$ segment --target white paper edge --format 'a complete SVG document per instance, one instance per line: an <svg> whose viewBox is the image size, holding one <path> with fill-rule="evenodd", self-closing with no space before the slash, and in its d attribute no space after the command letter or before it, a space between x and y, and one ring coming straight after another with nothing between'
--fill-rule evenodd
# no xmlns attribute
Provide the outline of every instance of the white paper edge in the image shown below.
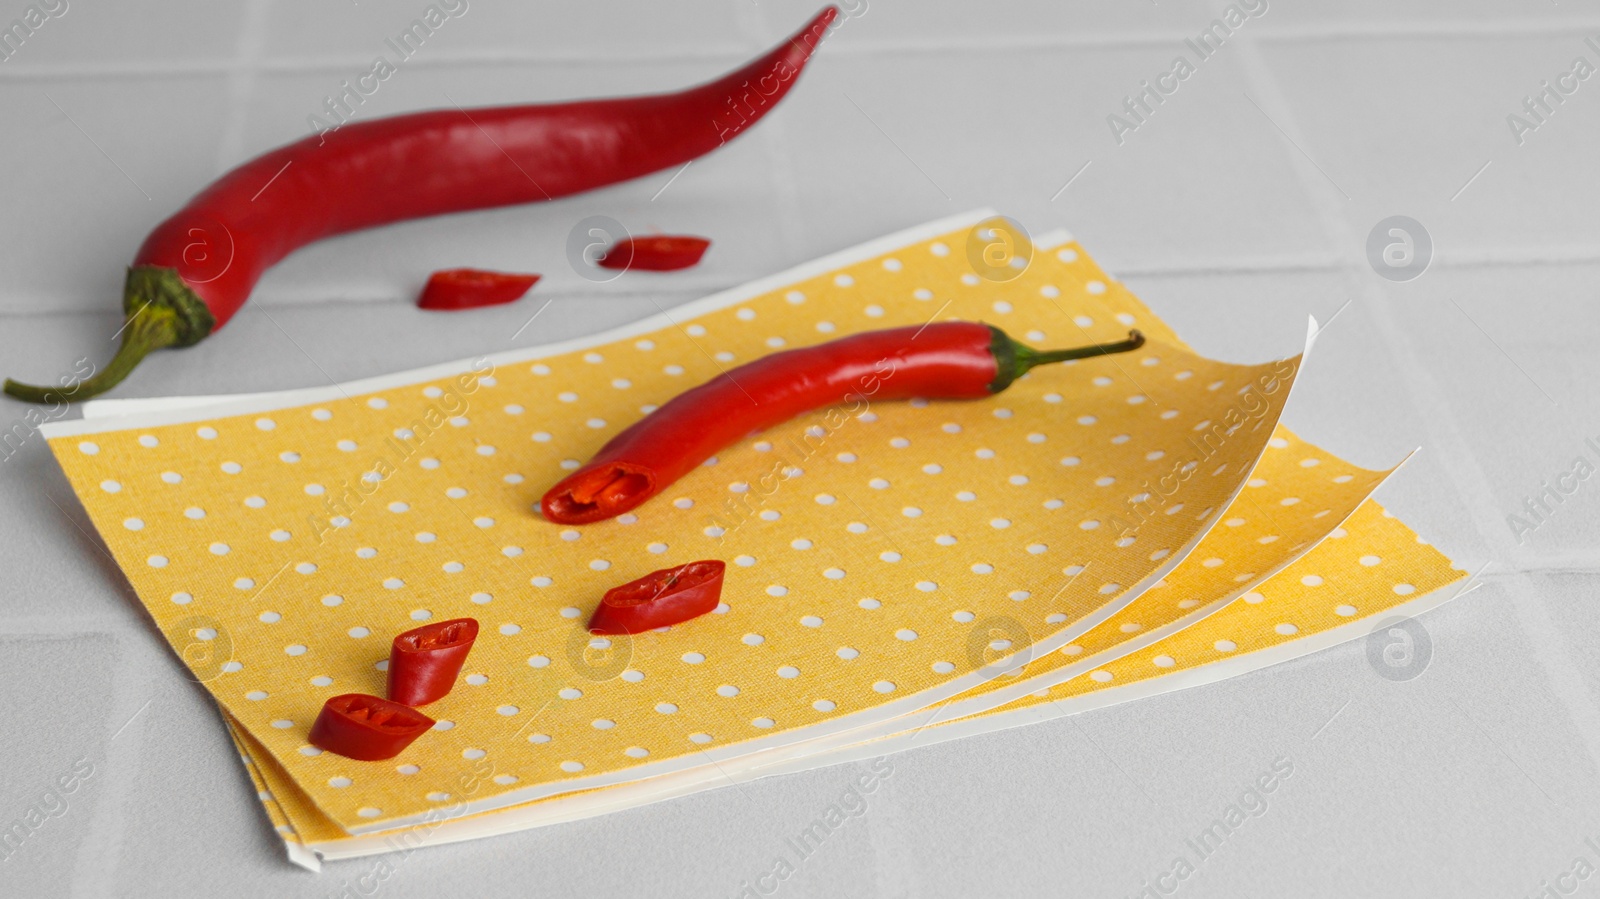
<svg viewBox="0 0 1600 899"><path fill-rule="evenodd" d="M793 730L777 737L794 737L796 733L817 731L810 736L802 736L718 759L708 751L703 753L715 763L707 765L694 761L696 756L685 756L655 764L672 767L657 774L637 775L638 768L597 777L592 780L609 780L607 793L615 795L624 783L631 786L622 797L622 807L629 807L694 792L731 775L786 762L820 751L825 751L866 740L876 740L907 727L906 718L933 703L921 703L912 711L868 724L851 727L828 726L846 722L850 716L832 721ZM1120 603L1107 603L1086 617L1057 632L1056 636L1032 645L1028 651L1042 655L1054 651L1091 628L1118 613L1158 580L1167 574L1186 558L1211 529L1233 500L1244 489L1246 477L1226 501L1220 504L1211 519L1181 551L1172 555L1163 566L1124 594L1124 601ZM139 400L103 400L94 411L86 409L85 415L105 416L114 414L122 404L135 403L146 406L152 411L160 411L161 398ZM532 800L504 801L509 794L501 794L493 799L467 805L462 812L463 816L524 804ZM398 819L371 827L351 831L352 835L387 833L426 822L412 819ZM177 402L190 404L191 408L217 408L218 404L213 397L180 397ZM663 783L661 779L683 775L692 776L697 769L707 769L704 777L686 780L680 785ZM570 814L585 817L601 811L577 811L564 815L554 814L561 810L550 809L552 819L548 823L571 819ZM540 804L541 812L556 802L561 793L552 793L537 798L552 800ZM1304 360L1309 355L1310 341L1309 334L1307 348L1296 371L1296 385L1304 369ZM954 682L947 683L907 698L912 699L952 686ZM957 679L961 681L974 679L981 684L984 677L976 672ZM726 750L749 746L752 740L717 748ZM876 712L905 702L901 701L875 707L869 711ZM1279 407L1279 420L1292 395L1292 390ZM1237 591L1239 596L1259 584L1259 580ZM661 795L649 798L655 787L664 789ZM634 798L633 793L644 792L646 796ZM1001 704L997 702L986 706L983 711ZM631 773L635 775L612 780L618 776ZM1251 469L1259 464L1259 456ZM1038 647L1055 645L1043 650ZM570 781L555 782L564 785ZM606 802L606 808L614 803ZM531 823L522 826L538 826ZM1128 651L1137 651L1137 646Z"/></svg>
<svg viewBox="0 0 1600 899"><path fill-rule="evenodd" d="M322 868L322 860L323 856L313 849L302 843L291 840L284 840L287 856L290 862L314 873L320 873Z"/></svg>
<svg viewBox="0 0 1600 899"><path fill-rule="evenodd" d="M1032 713L1031 721L1051 720L1218 682L1296 659L1366 636L1377 624L1395 617L1412 618L1438 607L1461 593L1474 580L1470 577L1454 592L1448 592L1452 584L1410 601L1309 636L1193 668L1044 705L1035 705L957 721L926 731L930 738L918 739L918 733L902 734L865 744L854 744L816 756L784 762L758 771L760 777L799 772L826 764L832 765L996 731L1030 723L1025 713Z"/></svg>
<svg viewBox="0 0 1600 899"><path fill-rule="evenodd" d="M1208 617L1294 563L1327 539L1329 534L1349 520L1347 515L1332 524L1323 535L1261 576L1238 588L1228 596L1196 609L1182 618L1124 641L1107 650L1081 660L1073 669L1082 666L1082 670L1056 677L1046 676L1029 680L1029 689L1018 691L1006 690L1007 698L984 707L979 712L1002 706L1039 689L1056 685L1123 656L1136 652ZM765 763L755 768L759 776L805 770L850 760L835 757L849 754L857 746L872 750L868 757L882 753L883 737L890 737L905 730L905 719L889 719L884 725L897 725L894 730L881 733L865 732L852 741L814 747L809 754ZM97 401L94 408L85 407L85 417L103 417L118 414L120 409L130 406L158 408L165 404L202 405L216 404L218 397L195 397L139 399L118 399ZM522 829L606 813L614 803L607 801L602 808L591 802L571 803L577 807L564 814L552 814L553 810L546 807L563 801L558 799L543 803L534 819L517 825L514 829ZM706 778L687 781L652 800L635 801L625 794L621 807L637 807L645 802L662 800L704 789L709 784L714 785L719 778L710 775L708 770ZM501 832L500 828L483 828L477 821L469 825L453 825L452 831L460 830L460 834L453 833L445 842L469 839ZM354 849L370 842L393 848L373 835L317 845L321 847L341 847ZM1363 499L1362 504L1369 498L1416 454L1415 449L1376 482ZM317 848L327 858L354 857L381 850L365 848L353 853ZM962 717L976 712L965 712L952 715L933 732L942 735L957 724ZM301 859L295 857L297 852L315 859L315 855L304 847L291 842L288 847L291 859L302 865ZM612 789L607 792L627 791L630 795L646 784L641 783ZM515 808L499 814L513 821L521 816ZM908 746L917 740L916 733L903 734ZM943 736L924 745L951 739ZM1012 722L1002 726L1015 726L1026 722ZM985 729L978 732L988 732L999 727ZM1006 715L1027 710L1018 709ZM1039 715L1041 721L1048 716Z"/></svg>
<svg viewBox="0 0 1600 899"><path fill-rule="evenodd" d="M1349 513L1329 525L1326 531L1261 575L1237 587L1230 593L1162 626L1141 632L1093 655L1083 657L1070 665L1008 685L1003 688L966 698L956 698L942 707L940 714L919 721L916 714L871 725L840 736L856 738L850 742L879 739L913 728L918 729L936 724L943 726L1008 705L1042 689L1047 689L1078 677L1139 651L1202 621L1253 590L1295 563L1327 540L1332 532L1340 527L1414 455L1414 451L1377 481ZM821 738L819 752L845 745L837 738Z"/></svg>
<svg viewBox="0 0 1600 899"><path fill-rule="evenodd" d="M120 397L104 397L87 400L79 406L83 419L103 419L140 413L229 405L241 401L258 401L294 393L294 390L249 393L126 398ZM1049 251L1071 241L1072 237L1066 229L1057 228L1042 233L1032 243L1039 250ZM978 209L923 226L931 228L953 220L976 216L979 221L994 214L989 209ZM787 279L791 274L818 263L834 264L828 261L834 257L853 253L851 249L791 270L773 277L779 280ZM706 298L702 303L741 289L735 288ZM699 303L692 303L675 309L688 311ZM535 352L543 349L535 347L522 352ZM892 242L896 234L882 239ZM465 365L466 359L453 364Z"/></svg>
<svg viewBox="0 0 1600 899"><path fill-rule="evenodd" d="M487 359L497 367L531 361L624 339L674 325L679 318L693 317L723 308L782 287L976 223L994 215L992 209L980 208L938 219L862 243L779 272L605 331L534 347L525 347L335 384L223 398L217 402L179 408L149 407L115 419L86 418L46 423L39 428L46 438L82 435L106 431L177 424L228 415L238 415L325 401L348 399L350 395L368 393L447 377L472 370L472 363Z"/></svg>
<svg viewBox="0 0 1600 899"><path fill-rule="evenodd" d="M815 724L806 725L764 738L758 737L608 773L546 782L465 804L464 815L493 811L573 792L649 780L706 766L702 755L719 771L745 769L747 761L764 752L865 728L942 702L992 678L977 670L906 697ZM327 401L453 375L472 368L472 360L463 360L322 387L286 390L169 409L146 399L144 410L114 417L90 417L40 426L47 438L167 425ZM995 214L987 208L950 216L868 242L675 308L674 312L686 318L723 308L802 280L976 223ZM1119 612L1183 561L1213 527L1246 484L1245 476L1188 542L1122 595L1027 647L1028 658L1051 653ZM676 323L672 315L660 313L611 330L539 347L519 349L486 356L498 366L532 360L623 339ZM428 812L346 829L356 835L391 831L435 820ZM1302 374L1317 332L1314 318L1296 370L1295 384ZM1015 667L1020 651L983 669L1005 671ZM1292 384L1271 425L1275 428L1292 393ZM100 402L97 411L104 412L109 402Z"/></svg>
<svg viewBox="0 0 1600 899"><path fill-rule="evenodd" d="M1396 617L1413 618L1438 607L1463 592L1473 581L1469 578L1451 593L1451 585L1317 634L1139 682L1104 689L1047 705L1026 706L863 743L856 743L797 758L787 759L753 769L742 782L708 767L655 779L655 784L639 783L624 785L600 793L560 797L529 808L511 808L487 818L443 823L418 847L445 844L507 834L584 819L696 793L725 781L729 786L769 776L786 775L881 757L889 754L1046 721L1215 683L1304 657L1368 635L1378 623ZM335 861L392 852L396 847L381 834L368 834L308 845L326 860Z"/></svg>
<svg viewBox="0 0 1600 899"><path fill-rule="evenodd" d="M226 405L242 401L258 401L294 391L278 391L231 394L189 395L158 397L104 397L87 400L79 406L83 419L104 419L141 413ZM1048 251L1071 241L1071 236L1064 228L1043 232L1034 243L1035 247Z"/></svg>

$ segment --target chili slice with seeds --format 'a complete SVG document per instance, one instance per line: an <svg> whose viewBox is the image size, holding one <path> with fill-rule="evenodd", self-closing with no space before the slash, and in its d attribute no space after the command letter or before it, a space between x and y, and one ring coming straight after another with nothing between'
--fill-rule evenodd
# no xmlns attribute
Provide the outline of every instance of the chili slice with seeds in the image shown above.
<svg viewBox="0 0 1600 899"><path fill-rule="evenodd" d="M611 248L599 262L600 267L611 269L634 269L650 271L670 271L691 267L699 263L710 244L710 240L690 236L668 235L653 235L624 239Z"/></svg>
<svg viewBox="0 0 1600 899"><path fill-rule="evenodd" d="M659 570L607 591L589 622L589 632L601 635L634 634L687 621L715 610L719 605L726 565L721 560L699 560L672 568Z"/></svg>
<svg viewBox="0 0 1600 899"><path fill-rule="evenodd" d="M461 310L510 303L522 297L541 277L536 274L505 273L471 268L459 268L437 271L432 273L418 301L419 308L440 311Z"/></svg>
<svg viewBox="0 0 1600 899"><path fill-rule="evenodd" d="M308 740L312 745L351 759L370 761L393 758L436 723L433 719L402 704L366 694L352 693L332 697L326 701L310 731Z"/></svg>
<svg viewBox="0 0 1600 899"><path fill-rule="evenodd" d="M390 700L414 707L425 705L441 698L450 692L479 632L479 623L470 617L428 624L402 633L394 637L387 675L387 692Z"/></svg>

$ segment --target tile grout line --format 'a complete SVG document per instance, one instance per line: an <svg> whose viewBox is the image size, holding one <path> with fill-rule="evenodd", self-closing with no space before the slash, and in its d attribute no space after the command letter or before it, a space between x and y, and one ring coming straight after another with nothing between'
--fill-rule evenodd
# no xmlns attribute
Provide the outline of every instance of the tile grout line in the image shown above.
<svg viewBox="0 0 1600 899"><path fill-rule="evenodd" d="M1393 22L1377 24L1338 23L1294 25L1269 25L1253 38L1260 43L1314 43L1346 40L1415 38L1444 40L1560 36L1600 29L1600 17L1580 16L1539 21L1489 19L1449 26L1425 22ZM833 49L833 55L855 57L1053 50L1116 49L1172 45L1193 36L1184 30L1166 29L1159 31L1107 30L1094 35L1062 34L998 37L927 38L896 41L859 41ZM130 61L56 66L43 64L0 72L0 83L13 80L76 79L113 76L154 78L201 74L228 74L245 67L257 73L337 73L366 66L370 61L358 55L329 54L311 57L281 57L262 59L249 66L232 57L184 63L142 64ZM662 52L626 53L600 51L522 52L511 50L441 53L407 64L420 68L493 65L564 65L582 63L610 66L637 64L645 66L702 62L720 64L741 60L747 48L730 46L725 49L704 51L685 47Z"/></svg>
<svg viewBox="0 0 1600 899"><path fill-rule="evenodd" d="M1339 270L1342 264L1335 258L1293 252L1279 258L1251 259L1234 262L1173 260L1168 262L1119 264L1113 257L1097 257L1108 271L1116 271L1118 281L1136 278L1193 277L1237 277L1305 273L1327 273ZM1456 251L1457 260L1435 258L1430 270L1469 270L1539 266L1577 266L1600 265L1600 252L1568 248L1515 250L1499 254L1468 249ZM411 305L401 293L349 295L331 298L325 295L274 295L269 292L257 295L251 304L282 311L317 308L332 309L389 303ZM51 316L105 314L105 310L89 306L78 308L0 308L0 320ZM744 278L737 277L673 289L686 301L741 285L757 277L753 274ZM548 298L593 301L596 297L579 289L553 288L542 295ZM598 299L609 301L661 296L658 292L620 291L606 294ZM792 193L779 196L781 202L792 203Z"/></svg>
<svg viewBox="0 0 1600 899"><path fill-rule="evenodd" d="M126 705L144 700L137 713L118 715L125 730L141 717L134 739L120 740L121 730L105 746L106 788L91 826L91 837L81 845L71 887L72 895L93 896L112 895L117 873L121 871L125 845L129 845L129 821L124 811L139 779L143 741L138 738L148 730L153 714L142 714L160 690L156 666L135 666L144 668L118 680L115 705ZM241 23L227 86L229 115L216 148L214 171L223 171L243 157L248 101L261 75L260 67L254 65L264 49L271 0L248 0ZM135 650L127 654L132 658L141 654Z"/></svg>
<svg viewBox="0 0 1600 899"><path fill-rule="evenodd" d="M1466 496L1470 487L1469 516L1491 556L1517 556L1486 503L1494 496L1483 469L1469 448L1437 382L1410 351L1409 340L1388 309L1380 291L1359 276L1360 264L1352 248L1362 246L1319 178L1296 158L1291 161L1328 238L1344 249L1346 278L1364 301L1388 353L1424 421L1424 429L1438 438L1433 449L1452 484ZM1502 585L1520 627L1541 652L1538 660L1550 689L1581 735L1593 769L1600 772L1600 707L1543 602L1530 590L1528 572L1516 571ZM1253 38L1247 35L1239 46L1242 65L1251 83L1289 133L1299 135L1295 115Z"/></svg>
<svg viewBox="0 0 1600 899"><path fill-rule="evenodd" d="M127 810L129 796L141 779L143 738L157 709L147 709L162 692L156 678L166 673L164 666L147 664L150 654L119 639L117 673L112 690L111 710L105 728L108 737L89 757L101 779L102 792L96 797L86 835L76 851L68 895L90 897L114 895L117 872L122 869L124 848L134 841L127 840L130 821ZM121 731L109 733L120 721Z"/></svg>
<svg viewBox="0 0 1600 899"><path fill-rule="evenodd" d="M770 164L769 179L777 200L778 231L784 259L808 258L802 218L798 175L794 158L789 151L788 126L783 115L768 115L759 136ZM905 884L913 882L902 827L894 827L900 807L893 801L893 790L890 786L884 790L877 807L868 809L871 813L865 822L865 841L873 859L872 880L876 896L903 893ZM741 23L762 22L768 18L753 7L747 9L741 5L739 16ZM823 56L835 41L825 36L822 46L817 47L817 56ZM841 27L849 25L849 18L841 18L836 24ZM759 24L754 30L760 38ZM812 66L820 62L813 56ZM851 765L848 770L856 770L859 766Z"/></svg>
<svg viewBox="0 0 1600 899"><path fill-rule="evenodd" d="M770 162L769 171L777 201L777 228L781 247L786 251L782 256L786 259L796 259L804 246L803 231L800 225L800 203L793 159L787 151L788 141L788 129L782 115L768 114L762 121L757 135ZM751 35L757 47L767 46L768 42L763 37L763 25L772 25L753 5L747 8L741 4L737 16L740 22ZM816 55L821 55L829 43L826 35ZM817 64L815 54L808 63L808 69Z"/></svg>
<svg viewBox="0 0 1600 899"><path fill-rule="evenodd" d="M1458 489L1465 479L1482 487L1481 494L1490 495L1475 462L1461 460L1459 447L1465 446L1447 406L1436 401L1442 397L1426 371L1414 359L1407 339L1388 312L1382 295L1359 276L1359 263L1347 249L1333 251L1343 261L1339 267L1383 336L1388 355L1406 382L1405 387L1415 401L1416 410L1425 420L1425 429L1434 433L1445 432L1450 439L1426 449L1443 459ZM1343 209L1329 196L1320 172L1301 159L1297 153L1289 156L1307 200L1329 240L1339 249L1361 245L1343 219ZM1257 46L1246 36L1239 47L1245 75L1274 111L1274 115L1302 144L1306 142L1296 123L1292 109ZM1474 526L1491 552L1506 541L1492 538L1482 508L1471 507Z"/></svg>
<svg viewBox="0 0 1600 899"><path fill-rule="evenodd" d="M238 65L228 72L227 96L229 107L228 118L216 148L215 172L225 171L243 159L245 154L245 130L248 124L247 108L262 74L259 64L265 47L271 0L247 0L234 59Z"/></svg>
<svg viewBox="0 0 1600 899"><path fill-rule="evenodd" d="M99 615L63 618L58 616L40 615L22 615L14 617L0 616L0 638L35 637L45 639L103 634L117 636L130 631L133 619L109 615Z"/></svg>

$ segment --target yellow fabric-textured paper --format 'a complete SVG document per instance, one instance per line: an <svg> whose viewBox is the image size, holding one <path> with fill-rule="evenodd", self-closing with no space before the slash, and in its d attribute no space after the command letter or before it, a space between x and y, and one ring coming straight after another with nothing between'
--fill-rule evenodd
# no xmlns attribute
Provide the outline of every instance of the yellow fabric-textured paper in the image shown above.
<svg viewBox="0 0 1600 899"><path fill-rule="evenodd" d="M277 834L287 842L302 843L287 812L280 804L263 771L256 761L257 754L252 751L247 735L236 729L232 721L224 714L230 735L257 792L257 796ZM305 808L305 803L290 803L297 810ZM338 834L343 835L342 829L338 829Z"/></svg>
<svg viewBox="0 0 1600 899"><path fill-rule="evenodd" d="M997 711L1003 713L1167 673L1176 674L1207 662L1248 652L1250 647L1291 643L1337 625L1373 617L1459 577L1442 555L1418 544L1419 540L1403 523L1378 513L1376 504L1366 500L1359 513L1334 532L1334 537L1208 620L1207 625L1232 636L1267 629L1228 654L1215 649L1216 636L1184 643L1184 632L1141 650L1134 658L1145 660L1105 669L1125 672L1109 681L1082 676L1050 692L1048 698L1032 696ZM1034 661L1023 670L1030 674L1095 653L1103 638L1104 649L1114 651L1125 623L1140 623L1140 631L1157 625L1156 603L1180 607L1208 582L1220 589L1221 576L1267 567L1302 539L1314 541L1331 526L1322 523L1346 514L1331 504L1361 499L1378 474L1349 465L1332 454L1305 443L1280 425L1246 489L1193 555L1129 609L1074 642L1087 648L1082 655L1059 653ZM1032 267L1047 270L1053 283L1100 281L1109 286L1089 314L1100 320L1113 320L1116 314L1133 316L1144 332L1175 343L1179 338L1122 288L1104 277L1079 247L1068 246L1035 257ZM339 841L345 833L291 784L286 773L258 749L263 771L277 775L272 795L311 844ZM1278 633L1278 620L1247 618L1270 594L1281 609L1295 603L1305 610L1294 634ZM1299 581L1319 570L1333 570L1346 555L1357 559L1355 568L1344 571L1337 594L1307 587ZM1371 598L1352 616L1315 614L1328 597L1353 593ZM1234 549L1212 554L1214 539L1230 534L1238 539ZM1184 659L1167 668L1148 660L1164 657ZM1393 583L1411 583L1417 591L1396 593ZM1205 566L1210 558L1224 558L1222 566ZM1362 565L1373 558L1385 559L1382 565ZM1321 504L1307 497L1327 497ZM1263 544L1263 536L1280 538ZM1211 647L1196 653L1192 646Z"/></svg>
<svg viewBox="0 0 1600 899"><path fill-rule="evenodd" d="M323 814L268 753L231 716L223 713L230 734L239 748L258 790L258 795L276 831L287 841L294 841L312 845L348 838L349 834L335 822Z"/></svg>
<svg viewBox="0 0 1600 899"><path fill-rule="evenodd" d="M1009 615L1044 639L1121 597L1196 539L1233 495L1263 450L1297 370L1296 361L1230 366L1154 341L1137 353L1040 368L999 396L978 402L844 403L852 415L821 412L732 447L629 517L580 528L554 526L531 512L541 492L643 412L733 364L850 332L941 319L990 319L1043 346L1119 338L1138 314L1105 311L1121 292L1080 257L1000 281L975 276L962 231L902 248L632 337L462 375L263 412L57 438L51 444L85 506L156 621L224 706L341 827L368 827L423 814L450 800L457 777L484 758L496 774L480 796L511 802L578 788L664 760L693 764L706 746L774 744L853 713L882 717L884 704L945 685L991 660L972 646L972 621ZM484 628L455 692L425 710L442 723L391 763L356 762L308 748L305 735L326 697L345 692L382 693L389 638L421 621L475 616ZM604 590L657 568L705 556L729 559L725 609L638 644L593 651L583 625ZM1166 479L1182 489L1166 502L1129 502ZM767 483L777 486L745 515L740 498Z"/></svg>
<svg viewBox="0 0 1600 899"><path fill-rule="evenodd" d="M1072 674L1067 670L1097 656L1107 661L1140 635L1216 609L1216 604L1245 591L1246 587L1269 577L1326 537L1364 502L1390 472L1369 471L1352 465L1296 437L1281 425L1242 493L1228 507L1219 526L1210 531L1187 559L1124 609L1064 647L941 704L957 715L972 714L986 695L1000 689L1017 689L1019 678L1042 687ZM991 651L997 656L1024 630L1004 621L989 624L990 635L998 642ZM925 721L930 713L919 713L913 717Z"/></svg>
<svg viewBox="0 0 1600 899"><path fill-rule="evenodd" d="M1247 595L1194 625L1102 668L984 714L1012 716L1025 709L1070 710L1073 698L1146 680L1183 674L1206 664L1304 640L1354 621L1373 621L1409 601L1447 587L1464 576L1448 559L1370 499L1326 540ZM302 836L312 845L344 839L345 833L294 788L270 758L261 760L274 797ZM927 729L933 732L953 722L939 721Z"/></svg>
<svg viewBox="0 0 1600 899"><path fill-rule="evenodd" d="M1074 641L1072 646L1029 663L1020 673L1032 680L1099 653L1114 653L1127 639L1176 619L1237 590L1237 569L1272 569L1321 540L1360 505L1384 473L1363 470L1292 436L1281 425L1252 475L1248 488L1233 504L1220 526L1207 535L1189 558L1125 610ZM313 842L338 839L344 832L306 802L284 788L285 775L278 773L279 785L270 790L275 797L291 796L289 802L265 802L275 819L288 812L297 829L305 829ZM955 705L991 687L1011 686L1012 678L1001 677L944 705ZM1306 500L1305 496L1331 495L1331 509ZM1245 603L1261 601L1259 587L1245 594ZM263 763L263 771L282 772L268 757Z"/></svg>
<svg viewBox="0 0 1600 899"><path fill-rule="evenodd" d="M1360 619L1373 619L1410 600L1447 587L1467 575L1374 500L1367 500L1341 528L1295 563L1242 599L1186 629L1142 651L1122 657L1085 676L1053 687L1042 696L1029 696L1005 709L1060 701L1105 687L1124 685L1198 667L1236 655L1275 647Z"/></svg>

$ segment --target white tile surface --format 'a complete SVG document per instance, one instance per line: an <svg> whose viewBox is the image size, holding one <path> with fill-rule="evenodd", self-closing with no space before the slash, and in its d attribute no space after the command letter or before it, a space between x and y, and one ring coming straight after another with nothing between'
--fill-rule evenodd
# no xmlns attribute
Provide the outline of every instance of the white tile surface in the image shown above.
<svg viewBox="0 0 1600 899"><path fill-rule="evenodd" d="M0 757L6 761L0 787L6 805L0 807L0 824L7 839L0 852L7 890L46 896L56 890L63 876L69 876L93 829L96 812L102 812L114 778L108 758L108 743L119 723L109 723L113 709L113 680L119 656L116 638L104 633L0 635L0 676L8 686L0 695L0 714L11 724L0 732Z"/></svg>
<svg viewBox="0 0 1600 899"><path fill-rule="evenodd" d="M5 171L5 215L0 218L0 242L4 243L8 274L0 291L0 313L119 308L122 273L146 232L183 203L203 181L215 176L214 159L221 136L217 128L227 109L226 88L217 78L199 75L136 76L100 79L60 75L26 80L0 78L0 114L9 125L0 144L0 170Z"/></svg>
<svg viewBox="0 0 1600 899"><path fill-rule="evenodd" d="M1519 146L1505 120L1512 113L1524 114L1523 100L1569 69L1581 53L1600 66L1600 53L1586 46L1583 38L1600 33L1595 22L1587 29L1574 27L1547 34L1381 37L1326 41L1286 41L1262 49L1306 141L1305 149L1351 197L1343 212L1360 236L1386 215L1405 214L1422 221L1433 232L1440 260L1464 265L1488 259L1592 257L1598 226L1589 211L1600 198L1600 185L1584 176L1600 129L1600 91L1586 91L1588 80ZM1462 190L1487 162L1489 168Z"/></svg>

